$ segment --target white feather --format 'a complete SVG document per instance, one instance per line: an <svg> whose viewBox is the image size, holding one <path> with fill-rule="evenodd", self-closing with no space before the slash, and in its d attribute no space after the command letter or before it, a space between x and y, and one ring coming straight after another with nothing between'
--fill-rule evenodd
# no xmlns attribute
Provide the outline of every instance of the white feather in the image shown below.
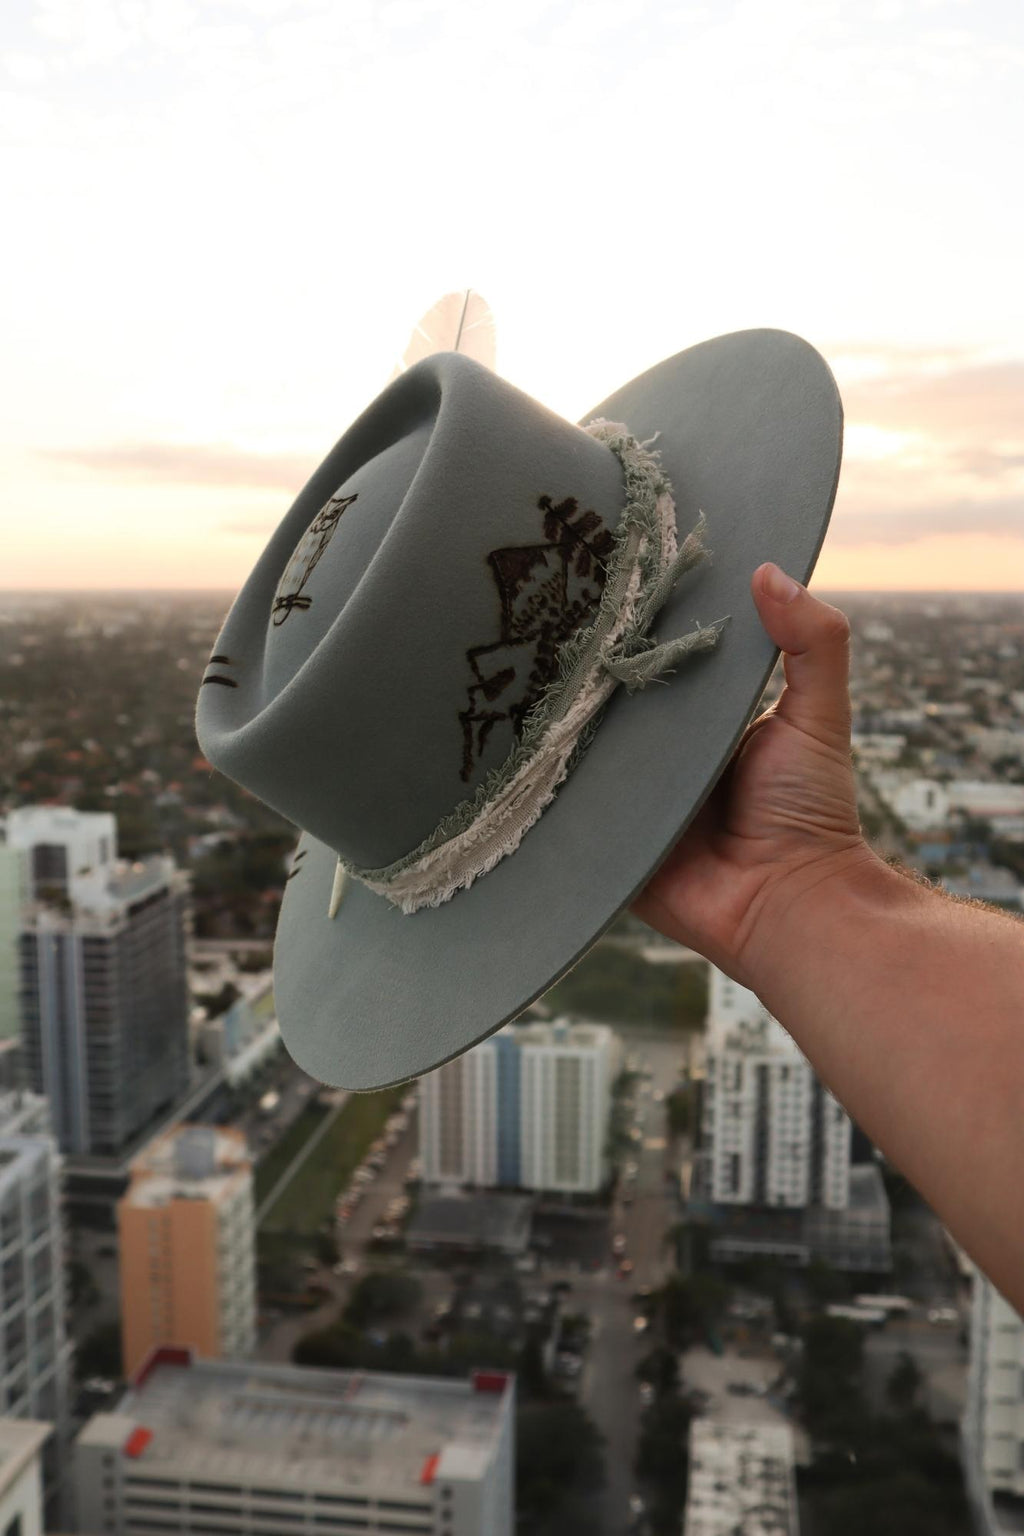
<svg viewBox="0 0 1024 1536"><path fill-rule="evenodd" d="M421 359L440 351L459 351L494 371L496 353L494 320L489 307L481 296L471 289L447 294L435 303L414 327L410 340L391 377L396 378Z"/></svg>

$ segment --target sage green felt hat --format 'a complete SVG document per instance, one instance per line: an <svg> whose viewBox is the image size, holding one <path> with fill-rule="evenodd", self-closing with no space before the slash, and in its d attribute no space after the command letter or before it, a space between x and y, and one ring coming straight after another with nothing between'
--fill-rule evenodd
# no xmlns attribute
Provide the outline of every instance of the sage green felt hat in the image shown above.
<svg viewBox="0 0 1024 1536"><path fill-rule="evenodd" d="M790 333L758 329L720 337L678 354L631 381L574 427L457 352L430 356L393 382L342 437L286 514L230 611L200 687L196 729L207 759L302 829L287 880L275 947L275 991L282 1036L298 1064L323 1082L365 1091L416 1076L459 1054L517 1015L574 964L642 887L684 831L729 760L777 658L749 596L751 572L768 559L805 581L814 566L836 495L843 417L835 382L818 352Z"/></svg>

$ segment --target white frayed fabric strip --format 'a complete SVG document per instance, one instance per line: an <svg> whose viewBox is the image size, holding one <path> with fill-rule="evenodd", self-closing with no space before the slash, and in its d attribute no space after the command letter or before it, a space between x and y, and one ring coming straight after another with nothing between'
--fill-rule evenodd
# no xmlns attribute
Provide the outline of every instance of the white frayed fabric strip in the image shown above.
<svg viewBox="0 0 1024 1536"><path fill-rule="evenodd" d="M619 588L610 617L594 625L559 690L557 709L532 750L459 830L442 840L428 839L422 852L380 871L346 870L407 914L443 904L517 850L527 831L534 826L566 778L582 736L621 682L631 691L668 672L689 655L715 646L725 621L697 628L686 636L657 647L643 638L680 574L707 556L702 541L703 517L678 550L674 500L653 458L623 427L600 422L586 429L612 447L635 474L640 463L645 488L654 503L654 516L626 526L614 567ZM339 860L328 914L333 918L340 903L346 866Z"/></svg>

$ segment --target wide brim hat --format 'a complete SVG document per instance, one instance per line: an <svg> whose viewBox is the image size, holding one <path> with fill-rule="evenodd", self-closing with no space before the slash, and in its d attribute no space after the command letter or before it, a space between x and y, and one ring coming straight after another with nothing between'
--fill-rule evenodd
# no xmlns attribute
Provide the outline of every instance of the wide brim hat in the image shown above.
<svg viewBox="0 0 1024 1536"><path fill-rule="evenodd" d="M326 1083L363 1091L411 1079L454 1057L517 1016L577 962L647 882L695 815L732 755L778 657L749 596L752 571L769 559L806 582L821 546L837 487L842 437L842 404L827 365L809 344L786 332L752 329L695 345L635 378L583 418L621 426L575 427L458 353L429 357L391 384L338 442L283 519L225 620L200 691L196 730L206 758L300 828L277 928L273 979L282 1038L299 1066ZM550 748L551 721L579 716L578 737L522 826L485 857L495 803L514 816Z"/></svg>

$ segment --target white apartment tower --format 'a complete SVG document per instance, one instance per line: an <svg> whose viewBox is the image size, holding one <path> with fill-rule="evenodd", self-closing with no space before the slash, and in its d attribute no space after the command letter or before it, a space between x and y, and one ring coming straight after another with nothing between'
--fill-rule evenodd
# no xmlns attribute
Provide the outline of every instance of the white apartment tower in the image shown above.
<svg viewBox="0 0 1024 1536"><path fill-rule="evenodd" d="M613 1031L601 1024L558 1022L507 1026L468 1052L421 1079L419 1121L423 1178L429 1183L502 1186L570 1193L598 1191L608 1174L606 1145L613 1079L618 1066L618 1043Z"/></svg>
<svg viewBox="0 0 1024 1536"><path fill-rule="evenodd" d="M44 1455L49 1479L60 1470L60 1457L68 1436L71 1345L67 1337L64 1283L65 1241L60 1188L60 1161L49 1125L46 1102L33 1094L7 1091L0 1098L0 1415L54 1424L56 1433Z"/></svg>
<svg viewBox="0 0 1024 1536"><path fill-rule="evenodd" d="M499 1178L498 1153L498 1083L501 1049L495 1036L420 1079L420 1150L426 1182L490 1187L509 1181Z"/></svg>
<svg viewBox="0 0 1024 1536"><path fill-rule="evenodd" d="M1004 1499L1024 1499L1024 1321L981 1272L975 1270L970 1336L970 1360L963 1430L965 1478L977 1529L989 1536L1020 1527L1019 1523L1003 1524L998 1504Z"/></svg>
<svg viewBox="0 0 1024 1536"><path fill-rule="evenodd" d="M568 1192L594 1192L601 1187L607 1172L606 1148L615 1057L613 1032L604 1025L555 1023L521 1025L516 1032L521 1064L521 1183L524 1188Z"/></svg>
<svg viewBox="0 0 1024 1536"><path fill-rule="evenodd" d="M813 1204L837 1211L848 1205L852 1126L847 1114L824 1087L794 1042L754 995L711 967L707 1039L707 1072L703 1110L703 1137L710 1154L711 1199L718 1204L803 1208Z"/></svg>
<svg viewBox="0 0 1024 1536"><path fill-rule="evenodd" d="M153 857L132 865L117 860L114 816L50 807L25 807L7 817L7 844L21 853L24 896L20 946L22 1032L27 1072L32 1087L49 1099L53 1127L62 1150L71 1154L116 1155L165 1108L183 1093L188 1083L187 1002L185 955L185 880L168 857Z"/></svg>

